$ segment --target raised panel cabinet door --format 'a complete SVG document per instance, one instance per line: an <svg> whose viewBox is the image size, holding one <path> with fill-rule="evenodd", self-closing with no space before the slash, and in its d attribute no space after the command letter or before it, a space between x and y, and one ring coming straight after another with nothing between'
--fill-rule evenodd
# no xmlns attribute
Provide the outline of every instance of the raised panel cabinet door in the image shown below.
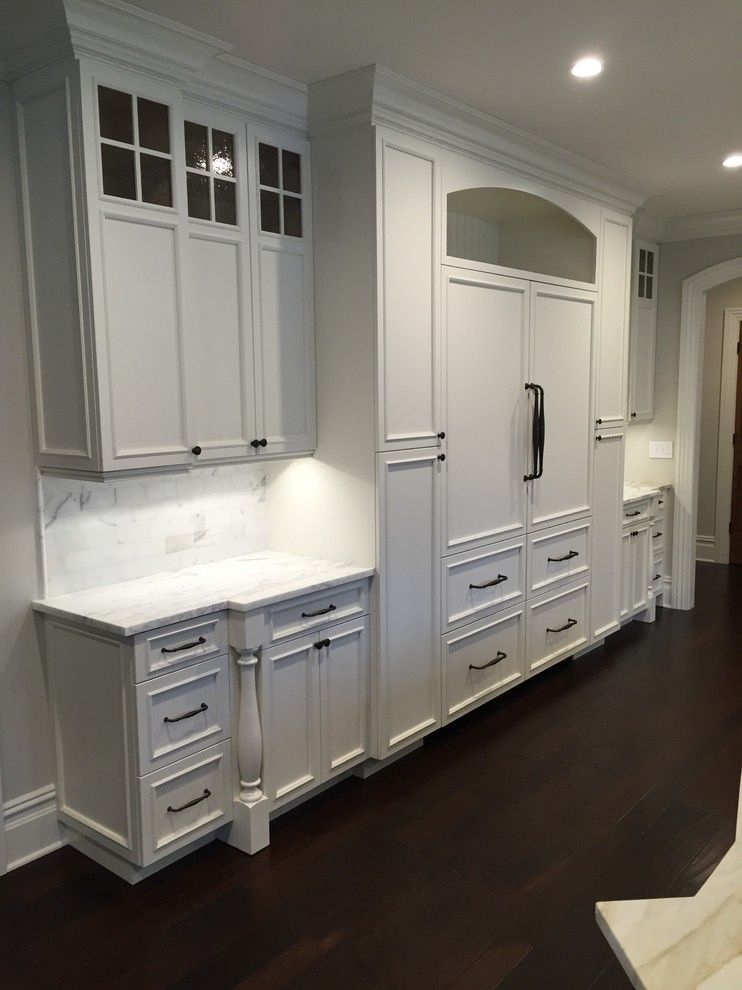
<svg viewBox="0 0 742 990"><path fill-rule="evenodd" d="M446 461L444 471L443 554L482 545L503 537L520 535L525 529L526 491L523 479L526 456L525 418L529 312L529 283L522 280L491 276L464 276L449 268L444 276L445 324L444 332Z"/></svg>
<svg viewBox="0 0 742 990"><path fill-rule="evenodd" d="M261 676L268 678L263 692L264 770L266 791L275 808L319 784L321 780L319 723L319 676L317 636L306 636L266 651L261 662Z"/></svg>
<svg viewBox="0 0 742 990"><path fill-rule="evenodd" d="M595 438L594 459L592 536L591 620L593 640L597 640L619 630L622 600L621 573L621 539L625 436L622 430L599 433Z"/></svg>
<svg viewBox="0 0 742 990"><path fill-rule="evenodd" d="M252 329L249 317L250 288L245 279L244 245L238 240L190 230L188 235L186 253L186 312L185 317L189 415L193 440L202 450L200 460L245 456L252 451L250 443L256 436Z"/></svg>
<svg viewBox="0 0 742 990"><path fill-rule="evenodd" d="M180 308L178 302L178 233L176 227L168 223L150 222L125 215L103 214L102 224L106 339L108 351L108 402L110 406L111 444L110 461L104 468L122 470L148 463L161 464L185 462L191 459L186 433Z"/></svg>
<svg viewBox="0 0 742 990"><path fill-rule="evenodd" d="M589 514L591 506L591 476L593 437L592 404L593 334L595 320L596 296L592 292L531 284L531 340L530 381L543 389L545 435L543 441L542 475L528 484L528 527L542 527L564 522ZM527 428L530 436L530 417L535 415L535 392L528 392L529 422ZM532 473L530 448L526 473Z"/></svg>
<svg viewBox="0 0 742 990"><path fill-rule="evenodd" d="M368 634L368 618L364 617L322 630L323 649L319 653L320 675L321 751L323 780L329 779L352 766L365 757L367 750L368 671L369 657Z"/></svg>
<svg viewBox="0 0 742 990"><path fill-rule="evenodd" d="M417 740L436 727L440 720L439 578L440 566L439 528L439 492L441 464L435 451L411 450L380 455L378 464L379 492L379 620L378 751L375 755L380 758Z"/></svg>
<svg viewBox="0 0 742 990"><path fill-rule="evenodd" d="M597 337L595 414L596 426L600 429L625 425L626 419L631 269L631 235L632 223L630 217L605 211L601 223L602 240L600 286L600 313Z"/></svg>
<svg viewBox="0 0 742 990"><path fill-rule="evenodd" d="M438 406L439 376L438 306L437 289L440 267L439 229L438 163L434 154L424 146L405 139L400 142L382 137L378 143L379 169L378 190L380 206L377 241L379 348L379 450L407 448L435 443L437 433L441 431Z"/></svg>
<svg viewBox="0 0 742 990"><path fill-rule="evenodd" d="M622 619L632 611L632 589L633 581L632 558L632 547L633 541L630 528L622 530L620 550L621 566L621 606L620 615Z"/></svg>
<svg viewBox="0 0 742 990"><path fill-rule="evenodd" d="M654 396L658 270L659 246L652 242L636 241L634 247L634 261L632 279L631 323L630 332L628 423L652 421L654 414Z"/></svg>
<svg viewBox="0 0 742 990"><path fill-rule="evenodd" d="M314 344L311 259L303 246L261 242L258 251L258 282L256 368L258 393L257 420L258 439L267 441L261 448L266 454L311 451L314 447Z"/></svg>

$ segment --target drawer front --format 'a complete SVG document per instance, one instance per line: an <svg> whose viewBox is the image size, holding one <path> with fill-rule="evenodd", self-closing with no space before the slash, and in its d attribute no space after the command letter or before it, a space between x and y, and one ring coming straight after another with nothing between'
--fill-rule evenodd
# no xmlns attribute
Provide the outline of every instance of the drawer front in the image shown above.
<svg viewBox="0 0 742 990"><path fill-rule="evenodd" d="M586 522L578 525L565 526L529 535L528 546L528 590L529 596L543 593L553 588L559 587L586 574L590 567L590 523Z"/></svg>
<svg viewBox="0 0 742 990"><path fill-rule="evenodd" d="M655 594L662 594L664 590L664 555L661 554L654 557L652 563L652 589Z"/></svg>
<svg viewBox="0 0 742 990"><path fill-rule="evenodd" d="M136 682L140 681L195 662L227 653L227 622L225 613L218 613L176 623L136 635L134 645Z"/></svg>
<svg viewBox="0 0 742 990"><path fill-rule="evenodd" d="M585 582L576 586L528 603L526 643L527 675L531 675L573 654L588 643L588 624L589 584Z"/></svg>
<svg viewBox="0 0 742 990"><path fill-rule="evenodd" d="M140 683L136 688L139 774L143 775L198 751L214 745L229 737L229 682L228 657L222 656Z"/></svg>
<svg viewBox="0 0 742 990"><path fill-rule="evenodd" d="M489 618L466 626L444 636L442 640L443 702L444 721L449 722L513 686L524 678L524 636L525 610L521 607L501 611Z"/></svg>
<svg viewBox="0 0 742 990"><path fill-rule="evenodd" d="M624 524L634 524L648 520L650 515L650 499L636 502L624 506L623 513Z"/></svg>
<svg viewBox="0 0 742 990"><path fill-rule="evenodd" d="M495 547L469 551L444 559L442 566L442 611L443 631L459 626L507 604L515 603L523 598L525 590L525 546L523 540L511 540Z"/></svg>
<svg viewBox="0 0 742 990"><path fill-rule="evenodd" d="M651 546L653 554L664 552L665 540L665 528L663 520L655 520L651 533Z"/></svg>
<svg viewBox="0 0 742 990"><path fill-rule="evenodd" d="M269 642L279 642L331 623L364 614L368 611L368 581L347 585L269 606L266 610Z"/></svg>
<svg viewBox="0 0 742 990"><path fill-rule="evenodd" d="M217 829L232 819L232 793L230 743L226 742L139 779L142 820L142 865L146 866L164 856Z"/></svg>

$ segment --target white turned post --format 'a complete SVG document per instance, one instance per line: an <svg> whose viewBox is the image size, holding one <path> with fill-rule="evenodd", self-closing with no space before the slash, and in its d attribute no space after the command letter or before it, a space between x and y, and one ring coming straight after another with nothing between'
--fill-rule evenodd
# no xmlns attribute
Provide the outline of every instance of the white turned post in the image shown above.
<svg viewBox="0 0 742 990"><path fill-rule="evenodd" d="M260 786L263 751L262 736L257 697L257 671L258 657L254 654L239 654L237 660L239 670L240 696L238 734L238 760L241 790L239 796L240 800L249 805L259 801L263 796Z"/></svg>
<svg viewBox="0 0 742 990"><path fill-rule="evenodd" d="M233 800L233 822L223 832L222 837L227 843L249 854L254 854L269 845L269 802L261 788L261 778L263 755L263 744L257 690L257 670L259 658L255 651L237 651L236 664L237 676L232 684L239 688L239 703L235 712L237 724L234 728L237 740L236 751L239 776L239 791Z"/></svg>

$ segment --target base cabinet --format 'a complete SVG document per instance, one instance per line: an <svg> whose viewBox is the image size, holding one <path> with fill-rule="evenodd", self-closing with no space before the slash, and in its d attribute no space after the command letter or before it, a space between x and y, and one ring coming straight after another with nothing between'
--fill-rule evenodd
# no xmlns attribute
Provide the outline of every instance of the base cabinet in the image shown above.
<svg viewBox="0 0 742 990"><path fill-rule="evenodd" d="M262 662L263 678L264 790L275 809L353 766L367 755L368 659L368 618L364 617L317 630L313 633L265 651Z"/></svg>
<svg viewBox="0 0 742 990"><path fill-rule="evenodd" d="M584 582L572 587L534 600L528 603L526 631L526 676L530 676L577 652L587 645L589 640L589 582Z"/></svg>
<svg viewBox="0 0 742 990"><path fill-rule="evenodd" d="M645 610L649 604L649 596L652 579L650 572L652 561L650 555L650 524L648 518L624 528L621 541L622 553L622 601L621 618L630 617Z"/></svg>
<svg viewBox="0 0 742 990"><path fill-rule="evenodd" d="M592 534L592 569L591 628L593 640L599 640L619 629L622 610L622 586L621 540L625 436L623 430L607 430L597 434L594 441L593 519Z"/></svg>

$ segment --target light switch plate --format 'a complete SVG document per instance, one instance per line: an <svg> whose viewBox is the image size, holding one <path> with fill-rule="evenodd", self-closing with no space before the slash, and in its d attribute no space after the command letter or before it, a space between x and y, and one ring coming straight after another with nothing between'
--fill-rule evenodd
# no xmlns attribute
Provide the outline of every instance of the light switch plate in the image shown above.
<svg viewBox="0 0 742 990"><path fill-rule="evenodd" d="M672 459L673 455L673 441L649 441L649 457L653 459Z"/></svg>

